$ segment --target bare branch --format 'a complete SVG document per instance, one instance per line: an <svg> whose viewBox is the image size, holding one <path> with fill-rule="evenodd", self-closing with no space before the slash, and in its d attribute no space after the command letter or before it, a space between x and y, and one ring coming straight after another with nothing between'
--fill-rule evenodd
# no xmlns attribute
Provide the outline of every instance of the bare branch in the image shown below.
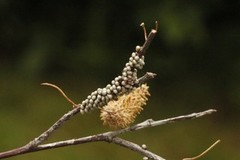
<svg viewBox="0 0 240 160"><path fill-rule="evenodd" d="M60 127L68 120L73 116L80 112L85 113L90 111L95 108L100 108L107 104L109 101L113 100L121 94L128 93L133 90L133 88L144 83L148 80L153 78L157 75L148 71L144 76L137 78L137 70L142 68L144 64L144 55L150 44L157 33L158 25L156 21L156 28L151 30L151 32L147 35L146 29L143 23L142 25L144 32L145 41L142 47L138 46L136 48L136 52L133 52L131 56L126 64L121 76L116 77L112 82L103 89L99 88L99 89L91 93L88 98L83 101L79 104L75 104L71 99L69 99L61 89L55 85L47 83L43 83L43 85L47 85L56 88L70 103L74 105L74 108L65 114L59 119L48 129L29 143L21 147L15 149L0 153L0 159L15 156L22 154L44 150L67 146L100 141L108 142L116 144L131 150L137 152L146 157L156 160L164 160L163 158L145 149L134 143L120 138L115 136L123 133L135 131L146 128L153 127L176 122L179 121L197 118L216 112L213 108L202 112L170 118L162 120L155 121L151 119L147 120L143 122L130 127L114 131L107 132L90 136L51 143L46 144L42 144L50 135ZM100 100L97 102L94 101L94 105L88 101L96 99L96 93ZM106 89L111 88L108 90Z"/></svg>
<svg viewBox="0 0 240 160"><path fill-rule="evenodd" d="M65 114L56 122L46 131L29 143L30 146L36 146L40 144L50 136L50 134L60 127L65 121L69 120L69 119L80 111L80 106L73 108L72 110ZM143 76L141 77L137 80L138 84L142 84L146 82L148 80L154 78L154 77L156 74L149 72L148 72Z"/></svg>
<svg viewBox="0 0 240 160"><path fill-rule="evenodd" d="M156 24L155 29L152 29L150 33L149 33L147 37L146 27L145 29L145 24L143 23L140 24L141 27L143 27L144 33L145 42L142 47L140 51L138 53L140 57L143 56L150 45L157 32L158 28L158 23L156 20L155 23Z"/></svg>
<svg viewBox="0 0 240 160"><path fill-rule="evenodd" d="M47 139L50 135L51 134L57 129L65 122L71 118L73 116L81 111L82 111L82 104L77 104L79 105L73 105L75 106L72 110L65 114L58 120L47 130L28 144L30 147L34 147L40 144ZM149 34L147 40L146 38L145 42L139 51L138 54L142 56L146 51L156 34L157 32L156 30L152 30ZM152 78L156 75L152 73L150 74L147 73L146 75L142 77L137 80L138 83L143 83ZM54 85L50 85L58 89L60 91L62 90L60 89ZM63 90L61 93L64 95L64 94ZM44 83L45 85L49 83ZM156 28L157 30L157 26L156 24ZM74 101L73 104L75 104ZM134 83L133 85L135 85ZM68 97L67 99L69 99ZM99 106L98 108L100 108Z"/></svg>
<svg viewBox="0 0 240 160"><path fill-rule="evenodd" d="M123 133L131 131L135 131L146 128L158 126L167 124L172 123L176 123L174 122L185 120L197 118L216 112L216 110L214 109L210 109L208 110L196 113L188 114L189 115L184 115L176 117L166 119L162 120L155 121L151 119L145 120L147 121L142 122L130 127L115 131L108 133L113 135L110 136L115 136Z"/></svg>
<svg viewBox="0 0 240 160"><path fill-rule="evenodd" d="M65 114L58 120L47 130L44 132L39 136L32 141L28 143L32 147L34 147L40 144L44 141L56 130L62 125L64 125L62 124L71 118L71 117L78 113L79 113L80 109L80 107L77 107L73 109L72 110Z"/></svg>
<svg viewBox="0 0 240 160"><path fill-rule="evenodd" d="M149 159L156 160L165 160L165 159L159 156L158 155L151 152L142 148L142 147L134 143L123 139L118 137L114 137L111 141L112 142L115 144L119 145L126 148L141 154L142 155L149 158Z"/></svg>
<svg viewBox="0 0 240 160"><path fill-rule="evenodd" d="M176 122L184 120L187 120L195 118L199 118L206 115L216 112L216 110L212 109L210 109L205 111L176 117L166 119L154 121L155 120L147 120L143 122L137 124L131 127L119 130L107 132L90 136L78 138L79 139L73 139L62 141L56 142L40 145L26 145L22 147L12 150L5 152L0 153L0 159L3 158L10 157L22 154L33 152L50 149L68 146L82 144L86 143L102 141L109 142L123 146L131 150L136 151L147 157L160 160L164 159L151 152L143 149L140 149L139 146L131 142L116 137L117 135L126 133L127 132L131 132L146 128L158 126ZM48 137L42 136L43 139L47 138ZM50 133L46 133L47 136ZM36 140L37 143L40 140ZM58 126L57 123L56 126Z"/></svg>
<svg viewBox="0 0 240 160"><path fill-rule="evenodd" d="M157 32L157 30L152 29L147 38L141 49L138 53L140 57L143 56L150 45Z"/></svg>
<svg viewBox="0 0 240 160"><path fill-rule="evenodd" d="M154 78L157 74L150 72L146 72L146 74L138 79L137 81L138 85L144 84L145 82L149 80Z"/></svg>
<svg viewBox="0 0 240 160"><path fill-rule="evenodd" d="M33 147L38 145L40 144L48 138L52 132L53 132L61 126L65 121L69 120L69 119L80 111L80 107L76 107L72 109L72 110L65 114L56 122L47 130L38 137L34 139L34 140L29 143L29 145ZM138 81L140 85L140 83L144 83L148 80L154 77L156 75L153 73L147 72L144 76L139 78Z"/></svg>
<svg viewBox="0 0 240 160"><path fill-rule="evenodd" d="M151 119L145 121L132 127L130 127L131 131L134 130L138 130L144 128L153 127L166 124L171 123L175 123L175 122L184 120L197 118L216 112L216 110L212 109L210 109L202 112L189 114L190 115L185 115L172 118L156 121L154 121Z"/></svg>

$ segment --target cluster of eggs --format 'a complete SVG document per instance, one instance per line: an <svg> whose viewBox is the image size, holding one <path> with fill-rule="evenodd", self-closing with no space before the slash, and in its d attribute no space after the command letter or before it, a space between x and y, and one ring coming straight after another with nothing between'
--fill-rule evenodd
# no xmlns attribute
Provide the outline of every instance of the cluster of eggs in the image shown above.
<svg viewBox="0 0 240 160"><path fill-rule="evenodd" d="M138 69L142 69L145 63L144 60L144 55L140 56L139 53L141 51L141 47L137 45L135 53L134 51L125 66L122 72L122 75L118 76L113 80L112 80L110 84L106 85L106 87L104 88L98 88L96 91L92 92L85 100L84 99L80 105L80 113L84 114L84 113L88 112L97 108L101 108L106 105L109 101L114 100L116 100L118 96L126 93L132 90L137 84L137 73Z"/></svg>

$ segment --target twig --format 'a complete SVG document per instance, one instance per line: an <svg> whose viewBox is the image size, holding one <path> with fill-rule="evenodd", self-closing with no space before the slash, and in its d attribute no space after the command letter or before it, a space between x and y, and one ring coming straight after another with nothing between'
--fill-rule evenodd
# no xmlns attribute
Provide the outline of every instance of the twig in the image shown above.
<svg viewBox="0 0 240 160"><path fill-rule="evenodd" d="M141 48L141 49L138 53L140 57L144 55L146 52L146 51L150 45L157 32L158 26L157 20L156 23L155 21L156 25L155 29L152 29L150 33L149 33L147 37L146 34L147 36L146 30L144 26L144 23L141 24L141 26L143 26L145 38L145 42Z"/></svg>
<svg viewBox="0 0 240 160"><path fill-rule="evenodd" d="M143 22L139 25L143 28L145 41L147 40L147 33L146 28L144 22Z"/></svg>
<svg viewBox="0 0 240 160"><path fill-rule="evenodd" d="M73 116L78 113L79 113L80 109L80 107L76 107L72 109L72 110L65 114L57 121L47 130L38 137L33 140L28 144L32 147L34 147L40 144L47 139L50 135L51 134L57 129L65 122L71 118ZM153 76L149 76L149 75L153 75L155 73L146 73L144 76L139 78L138 81L142 83L143 83L152 78L153 78Z"/></svg>
<svg viewBox="0 0 240 160"><path fill-rule="evenodd" d="M137 82L139 86L149 80L154 78L156 75L155 73L150 72L146 72L146 74L138 79Z"/></svg>
<svg viewBox="0 0 240 160"><path fill-rule="evenodd" d="M208 152L221 141L219 140L217 140L217 141L204 151L200 154L194 157L189 158L185 158L182 160L194 160L198 159L204 155Z"/></svg>
<svg viewBox="0 0 240 160"><path fill-rule="evenodd" d="M80 112L80 110L81 104L80 104L76 106L78 107L73 108L72 110L65 114L58 120L47 130L44 132L39 136L33 140L34 141L29 142L28 146L33 147L35 147L40 144L47 139L50 135L51 134L57 129L65 122L71 118L71 117ZM144 55L147 49L155 36L157 32L156 30L152 30L149 34L147 40L146 38L145 42L141 48L141 49L138 54L142 56L143 55ZM154 76L145 76L145 78L142 78L142 77L138 79L138 82L144 83L144 82ZM65 93L60 92L64 95L63 93ZM153 75L152 73L151 75ZM157 26L156 27L157 29Z"/></svg>
<svg viewBox="0 0 240 160"><path fill-rule="evenodd" d="M113 137L115 138L111 139L111 143L112 141L113 143L121 146L136 152L139 153L144 156L147 157L152 160L165 160L165 159L156 154L153 153L149 151L144 149L140 146L134 143L123 139L118 137Z"/></svg>
<svg viewBox="0 0 240 160"><path fill-rule="evenodd" d="M165 160L157 155L151 152L144 149L138 145L132 142L116 137L117 135L132 131L136 131L141 129L172 123L183 120L191 119L200 117L217 111L212 109L205 111L201 112L183 116L175 117L163 120L155 121L151 119L147 120L143 122L127 128L119 130L104 133L81 138L68 140L45 144L41 145L49 136L68 120L73 116L81 111L81 113L85 111L81 109L83 103L78 105L71 101L60 88L55 85L47 83L43 83L43 85L51 86L59 90L66 99L76 107L65 114L58 120L48 129L39 136L24 146L15 149L0 153L0 159L15 156L22 154L33 152L61 147L80 144L94 142L102 141L109 142L122 146L139 153L151 159L158 160ZM136 52L140 58L142 58L156 34L157 33L158 25L156 21L156 27L147 35L146 28L142 25L144 32L145 42L142 47L138 46L136 48ZM156 74L148 72L142 77L138 79L133 79L137 81L131 86L142 84L148 80L154 77ZM130 63L126 66L131 66ZM136 69L135 67L131 69ZM89 108L82 108L87 109ZM132 55L134 58L133 54Z"/></svg>
<svg viewBox="0 0 240 160"><path fill-rule="evenodd" d="M78 107L78 105L74 102L66 95L62 89L55 85L50 83L41 83L41 85L49 86L54 88L58 90L68 102L72 104L74 107Z"/></svg>
<svg viewBox="0 0 240 160"><path fill-rule="evenodd" d="M34 141L29 142L29 146L32 147L34 147L40 144L44 141L56 130L62 125L64 125L62 124L71 118L71 117L78 113L79 113L80 109L80 107L76 107L70 111L62 116L62 117L53 124L49 129L44 132L39 136L33 140Z"/></svg>
<svg viewBox="0 0 240 160"><path fill-rule="evenodd" d="M186 115L184 115L176 117L166 119L162 120L155 121L151 119L146 120L133 126L119 130L108 133L113 135L110 136L115 136L123 133L131 131L135 131L146 128L153 127L161 125L163 125L171 123L175 123L175 122L184 120L198 118L216 112L216 110L214 109L210 109L202 112L194 113Z"/></svg>
<svg viewBox="0 0 240 160"><path fill-rule="evenodd" d="M38 145L34 147L27 145L24 146L16 149L5 152L0 153L0 159L3 158L15 156L22 154L33 152L50 149L68 146L81 144L93 142L103 141L108 142L112 142L115 144L117 144L138 152L147 157L160 160L164 159L155 156L157 155L149 151L139 148L139 146L131 142L129 142L125 140L120 139L117 137L119 134L123 134L127 132L131 132L146 128L163 125L180 121L185 120L187 120L195 118L199 118L206 115L216 112L217 111L213 109L209 109L209 110L204 111L176 117L160 120L155 121L153 120L147 120L143 122L137 124L131 127L119 130L107 132L90 136L80 138L76 139L72 139L63 141L56 142L40 145Z"/></svg>

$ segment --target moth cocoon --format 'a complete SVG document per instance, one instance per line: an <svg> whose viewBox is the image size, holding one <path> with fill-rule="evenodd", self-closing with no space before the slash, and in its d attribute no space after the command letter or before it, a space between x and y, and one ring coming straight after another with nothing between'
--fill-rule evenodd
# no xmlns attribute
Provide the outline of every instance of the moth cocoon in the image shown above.
<svg viewBox="0 0 240 160"><path fill-rule="evenodd" d="M145 106L148 99L147 97L150 96L148 89L149 87L145 84L144 84L139 87L134 89L128 94L124 94L118 97L118 100L114 101L111 101L105 106L101 109L100 117L103 122L103 124L115 129L120 128L125 128L135 121L136 116L144 109L141 107Z"/></svg>

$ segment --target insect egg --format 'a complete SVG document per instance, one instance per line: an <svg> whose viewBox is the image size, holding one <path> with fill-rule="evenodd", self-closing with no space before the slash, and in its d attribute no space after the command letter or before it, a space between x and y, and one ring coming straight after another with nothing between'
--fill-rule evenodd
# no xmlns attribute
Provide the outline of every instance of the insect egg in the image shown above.
<svg viewBox="0 0 240 160"><path fill-rule="evenodd" d="M132 57L136 56L136 53L134 51L132 54Z"/></svg>
<svg viewBox="0 0 240 160"><path fill-rule="evenodd" d="M135 48L136 52L138 52L142 49L141 48L140 46L136 46L136 50Z"/></svg>
<svg viewBox="0 0 240 160"><path fill-rule="evenodd" d="M104 96L107 94L107 90L105 88L103 89L101 94Z"/></svg>

